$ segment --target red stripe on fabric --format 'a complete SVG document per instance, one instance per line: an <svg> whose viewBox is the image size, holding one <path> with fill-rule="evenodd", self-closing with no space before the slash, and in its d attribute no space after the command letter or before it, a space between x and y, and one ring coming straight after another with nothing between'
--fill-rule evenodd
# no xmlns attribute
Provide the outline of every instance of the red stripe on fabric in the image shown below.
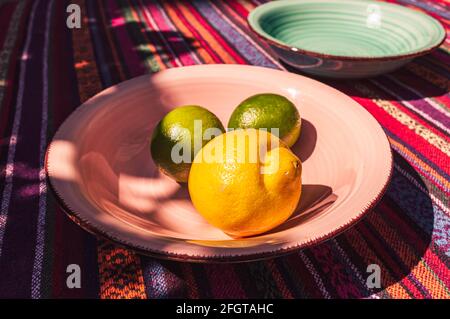
<svg viewBox="0 0 450 319"><path fill-rule="evenodd" d="M245 18L247 18L247 17L249 13L245 7L244 7L238 2L234 0L231 0L226 3L231 7L241 16Z"/></svg>
<svg viewBox="0 0 450 319"><path fill-rule="evenodd" d="M434 126L435 124L430 122L414 111L409 109L405 105L400 102L396 101L392 101L387 100L392 104L395 105L399 110L406 114L414 120L419 124L423 126L428 130L442 139L448 142L450 142L450 136L448 135L443 131L442 131ZM440 121L436 120L434 121L438 122Z"/></svg>
<svg viewBox="0 0 450 319"><path fill-rule="evenodd" d="M418 165L416 165L412 160L410 163L406 157L405 158L405 160L408 161L408 164L412 166L414 170L427 180L430 184L430 186L436 187L437 190L445 194L450 194L449 190L444 188L444 185L440 185L438 179L435 177L440 173L438 173L432 168L431 167L429 172L426 167L422 167ZM404 153L402 148L400 150L398 145L394 146L392 146L393 149L397 151L400 156L409 156L410 155ZM390 143L394 143L393 139ZM440 174L439 177L443 178Z"/></svg>
<svg viewBox="0 0 450 319"><path fill-rule="evenodd" d="M450 134L450 125L447 123L449 119L433 105L437 103L430 98L426 99L426 96L431 96L432 91L421 94L419 91L417 95L413 90L417 91L414 86L408 85L408 81L403 81L396 79L392 76L391 78L383 77L376 80L372 80L371 83L380 90L384 90L387 92L381 97L387 101L392 101L391 103L396 106L399 110L408 115L417 122L426 127L430 131L444 140L450 141L449 132ZM403 86L401 84L396 82L403 82Z"/></svg>
<svg viewBox="0 0 450 319"><path fill-rule="evenodd" d="M212 35L233 58L237 63L242 64L247 64L248 62L240 56L237 52L237 51L230 47L228 43L224 40L222 36L218 34L214 28L204 19L201 15L190 3L186 2L185 5L196 18L199 23Z"/></svg>
<svg viewBox="0 0 450 319"><path fill-rule="evenodd" d="M410 223L413 223L407 218L400 218L396 212L386 203L382 202L380 206L387 214L389 218L388 218L387 222L397 226L396 227L401 235L410 246L412 250L417 251L417 245L418 237L416 233L414 232L413 227ZM450 277L446 274L442 274L442 269L443 263L435 253L428 247L429 243L423 241L423 238L420 239L423 249L422 250L426 253L422 256L415 256L424 258L431 270L436 273L441 281L448 287L450 287ZM428 239L432 240L431 238ZM422 254L421 252L418 253Z"/></svg>
<svg viewBox="0 0 450 319"><path fill-rule="evenodd" d="M387 101L393 105L399 110L413 119L418 123L425 127L430 131L441 138L447 141L450 141L450 137L440 130L434 127L434 124L430 122L414 111L406 107L403 103L399 101L393 96L388 92L384 91L383 89L376 86L376 84L369 84L365 85L373 91L377 93L381 98L381 99ZM377 82L381 85L385 86L385 83ZM438 119L434 121L439 122Z"/></svg>
<svg viewBox="0 0 450 319"><path fill-rule="evenodd" d="M152 2L147 5L148 8L154 20L158 27L161 31L163 36L176 54L183 65L193 65L197 63L192 59L189 53L180 42L176 38L174 42L172 37L178 36L175 31L171 30L170 26L167 24L162 12L160 10L156 4ZM175 33L172 36L171 33Z"/></svg>
<svg viewBox="0 0 450 319"><path fill-rule="evenodd" d="M152 72L159 71L176 65L171 56L168 55L164 50L158 51L158 49L161 45L161 39L156 32L148 32L144 26L148 26L145 14L137 7L132 4L137 1L127 0L128 6L121 9L125 11L131 11L133 21L131 21L130 30L131 37L134 41L135 45L140 46L142 45L146 47L147 53L141 52L149 64L149 71ZM139 51L143 51L140 48Z"/></svg>
<svg viewBox="0 0 450 319"><path fill-rule="evenodd" d="M185 18L180 10L177 6L178 5L171 3L166 4L171 7L175 12L180 20L189 30L194 36L201 44L202 46L216 63L223 63L222 59L220 58L203 38L196 30Z"/></svg>
<svg viewBox="0 0 450 319"><path fill-rule="evenodd" d="M111 27L108 22L106 10L105 6L99 5L98 7L99 19L103 30L102 31L106 38L106 42L105 46L113 48L115 45L113 37L113 32L111 32ZM124 66L120 59L116 50L111 50L111 62L112 64L110 68L110 72L113 79L113 83L115 83L124 80L126 77L123 70Z"/></svg>
<svg viewBox="0 0 450 319"><path fill-rule="evenodd" d="M267 260L266 263L267 268L271 271L273 277L276 285L282 296L282 298L288 299L292 299L294 297L293 296L287 286L276 263L275 263L273 259L269 260Z"/></svg>
<svg viewBox="0 0 450 319"><path fill-rule="evenodd" d="M367 228L364 222L358 223L358 228L363 236L368 241L369 245L373 247L374 251L385 264L389 269L392 274L396 277L403 277L401 282L408 290L412 294L414 298L422 298L424 297L414 284L408 278L404 276L407 276L400 271L396 262L386 251L386 246L380 243L378 239L374 238Z"/></svg>
<svg viewBox="0 0 450 319"><path fill-rule="evenodd" d="M448 96L445 95L447 91L441 88L437 87L432 83L421 77L419 77L410 70L406 68L402 68L391 75L394 78L398 81L404 84L407 88L407 90L413 89L417 92L421 94L421 99L426 97L434 99L439 98L447 99L448 100L447 104L449 104ZM418 99L418 97L415 97L415 93L411 92L411 97L407 98L410 99L414 97Z"/></svg>
<svg viewBox="0 0 450 319"><path fill-rule="evenodd" d="M365 219L369 222L366 225L374 229L384 241L386 245L391 253L399 263L398 267L400 271L409 277L412 283L416 285L417 289L420 291L424 298L431 298L428 287L424 286L423 278L418 277L417 267L425 250L427 249L427 245L418 241L416 247L411 247L407 241L398 233L399 225L394 225L387 223L382 217L386 212L379 207L378 209L380 213L372 215L372 219Z"/></svg>
<svg viewBox="0 0 450 319"><path fill-rule="evenodd" d="M381 0L383 1L392 3L400 5L404 7L408 7L408 8L413 10L422 12L431 16L438 20L443 21L441 22L445 21L442 17L442 16L437 13L430 11L428 11L425 9L415 5L414 3L407 3L398 1L388 0ZM422 1L424 0L419 0ZM435 1L437 0L432 0Z"/></svg>
<svg viewBox="0 0 450 319"><path fill-rule="evenodd" d="M450 111L449 104L450 106L450 96L448 95L441 95L443 96L437 96L432 98L436 100L436 101L442 103L440 104L444 104L444 107L442 107L448 111Z"/></svg>
<svg viewBox="0 0 450 319"><path fill-rule="evenodd" d="M276 61L278 61L278 58L274 51L270 49L269 45L265 41L261 41L259 37L252 31L250 30L247 22L245 17L244 17L238 12L229 4L232 2L218 2L214 3L217 7L221 9L226 16L236 25L237 29L241 29L243 33L244 33L254 41L256 45L255 46L256 48L260 47L262 51ZM247 16L247 14L244 15Z"/></svg>
<svg viewBox="0 0 450 319"><path fill-rule="evenodd" d="M168 44L164 37L161 30L155 30L158 26L155 21L154 17L149 10L142 9L142 12L145 22L149 28L153 29L154 37L155 55L159 55L160 58L166 57L169 63L165 63L167 67L175 67L179 66L180 62L177 56L173 52L172 48L168 46ZM141 7L144 7L143 3L140 0ZM149 14L153 20L153 23L150 19ZM152 39L153 37L148 36ZM158 47L160 49L158 52Z"/></svg>
<svg viewBox="0 0 450 319"><path fill-rule="evenodd" d="M358 261L359 261L359 266L362 270L362 272L366 272L368 264L378 264L381 268L385 270L381 278L381 287L385 294L391 295L402 298L411 297L411 295L405 288L401 281L401 278L391 272L385 262L368 240L361 234L360 226L356 225L356 226L343 233L339 239L340 243L345 247L348 247L354 254L350 255ZM376 210L368 214L377 214ZM359 223L365 222L363 221Z"/></svg>
<svg viewBox="0 0 450 319"><path fill-rule="evenodd" d="M107 12L110 18L109 22L113 30L117 36L118 41L123 52L123 56L127 58L126 66L132 76L136 76L146 74L147 70L142 62L141 62L137 52L134 48L134 46L129 37L126 28L126 22L119 7L117 5L115 1L110 1L108 6L106 6Z"/></svg>
<svg viewBox="0 0 450 319"><path fill-rule="evenodd" d="M156 25L160 31L160 36L164 38L166 43L164 44L169 52L173 59L173 63L176 65L175 59L177 58L184 65L191 65L196 64L192 58L189 53L178 40L173 38L178 36L175 31L171 30L165 19L156 4L152 2L146 5ZM146 21L149 23L151 21ZM148 17L145 18L148 20Z"/></svg>
<svg viewBox="0 0 450 319"><path fill-rule="evenodd" d="M431 161L442 169L445 173L450 174L450 165L445 164L445 159L448 157L443 152L415 133L415 132L399 122L391 116L383 109L367 98L364 98L353 96L355 100L366 108L380 123L382 125L390 131L397 135L403 143L407 143L424 157Z"/></svg>
<svg viewBox="0 0 450 319"><path fill-rule="evenodd" d="M448 268L432 250L433 249L427 249L424 254L423 258L427 264L447 289L448 291L450 287L450 281L449 270Z"/></svg>
<svg viewBox="0 0 450 319"><path fill-rule="evenodd" d="M198 299L199 297L198 287L197 287L193 273L190 264L186 263L180 263L180 267L182 272L182 276L184 280L186 283L187 296L186 297L190 299Z"/></svg>

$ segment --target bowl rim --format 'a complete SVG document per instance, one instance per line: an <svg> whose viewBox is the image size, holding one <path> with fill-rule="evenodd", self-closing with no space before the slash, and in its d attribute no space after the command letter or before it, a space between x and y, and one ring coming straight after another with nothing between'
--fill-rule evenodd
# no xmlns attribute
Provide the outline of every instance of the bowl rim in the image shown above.
<svg viewBox="0 0 450 319"><path fill-rule="evenodd" d="M390 7L396 7L406 11L412 11L436 22L441 30L442 34L442 38L430 46L417 51L401 54L394 54L382 56L362 56L338 55L323 53L315 51L307 50L294 46L288 44L280 40L274 41L272 37L265 32L261 32L256 29L255 24L259 23L259 20L256 21L255 15L262 10L273 7L274 8L290 4L313 3L317 1L311 0L284 0L280 1L270 2L260 5L251 11L247 17L247 23L251 31L257 35L261 39L276 47L296 53L319 58L352 61L368 61L386 61L399 60L409 58L413 58L427 54L441 46L446 39L446 31L441 21L422 11L414 10L397 4L378 1L366 0L321 0L322 2L347 3L351 2L358 3L370 3Z"/></svg>
<svg viewBox="0 0 450 319"><path fill-rule="evenodd" d="M213 254L207 255L176 253L165 250L160 250L142 246L106 230L85 218L65 201L63 196L59 192L56 186L52 181L52 175L49 165L49 157L55 142L55 138L59 135L66 123L70 121L75 115L85 109L85 105L99 98L106 91L116 87L114 86L101 91L83 103L77 108L63 121L54 134L45 152L44 166L48 188L53 194L58 205L67 216L75 223L86 231L100 238L108 240L124 248L131 249L139 254L154 257L160 259L188 262L201 263L233 263L248 262L269 259L285 255L300 249L312 247L324 242L340 234L356 224L366 216L378 203L387 191L393 172L393 154L386 134L379 123L373 118L384 137L388 147L389 153L389 157L385 159L388 163L386 171L382 171L385 176L384 183L374 197L362 208L357 213L353 218L326 233L306 241L274 250L247 254L237 254L223 255ZM179 68L169 69L162 72L181 72L182 69L187 70L194 68L246 68L256 70L263 70L270 72L279 72L284 73L284 71L256 66L246 65L208 64L206 65L199 65L187 66ZM127 80L116 85L124 85L124 83L146 78L152 76L152 74L146 74ZM321 83L316 80L295 74L295 76L299 76L314 82ZM330 90L339 91L330 86Z"/></svg>

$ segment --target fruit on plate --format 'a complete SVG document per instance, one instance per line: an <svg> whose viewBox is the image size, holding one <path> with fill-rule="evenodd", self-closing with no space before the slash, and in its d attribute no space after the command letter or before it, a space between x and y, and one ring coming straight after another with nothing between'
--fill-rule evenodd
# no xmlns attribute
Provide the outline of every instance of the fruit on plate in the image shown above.
<svg viewBox="0 0 450 319"><path fill-rule="evenodd" d="M187 182L191 164L197 152L209 141L216 136L224 132L224 128L219 119L212 113L203 107L196 105L187 105L176 108L165 115L155 128L152 135L150 148L152 157L159 169L164 173L179 182Z"/></svg>
<svg viewBox="0 0 450 319"><path fill-rule="evenodd" d="M194 206L197 210L208 222L234 237L243 237L263 233L279 225L289 218L296 208L301 195L301 175L302 169L301 162L280 139L266 131L254 129L241 129L227 132L215 138L204 146L195 158L190 171L188 185L189 193Z"/></svg>
<svg viewBox="0 0 450 319"><path fill-rule="evenodd" d="M301 120L298 110L293 103L283 96L276 94L266 93L264 94L259 94L249 97L239 104L233 112L229 120L228 128L252 128L259 129L264 128L269 131L273 128L279 129L278 137L282 139L290 148L297 140L300 134Z"/></svg>

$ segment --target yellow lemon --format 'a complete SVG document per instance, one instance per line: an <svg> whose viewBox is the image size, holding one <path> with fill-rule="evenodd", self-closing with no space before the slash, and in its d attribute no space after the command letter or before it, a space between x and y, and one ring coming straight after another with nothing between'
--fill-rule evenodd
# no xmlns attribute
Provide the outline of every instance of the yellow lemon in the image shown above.
<svg viewBox="0 0 450 319"><path fill-rule="evenodd" d="M289 218L296 208L301 194L301 162L281 140L264 130L248 129L242 129L228 132L217 137L206 144L196 156L191 168L188 181L189 192L194 206L197 210L208 222L234 237L243 237L263 233L279 225Z"/></svg>

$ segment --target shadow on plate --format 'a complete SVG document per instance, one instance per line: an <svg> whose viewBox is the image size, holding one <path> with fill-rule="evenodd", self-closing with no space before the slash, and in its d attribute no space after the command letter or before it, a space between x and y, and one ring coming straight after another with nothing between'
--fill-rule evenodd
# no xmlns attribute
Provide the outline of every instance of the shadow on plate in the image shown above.
<svg viewBox="0 0 450 319"><path fill-rule="evenodd" d="M316 146L317 140L317 131L313 124L306 119L302 119L301 124L301 132L299 138L296 142L290 149L299 157L302 162L305 162L312 154Z"/></svg>
<svg viewBox="0 0 450 319"><path fill-rule="evenodd" d="M323 185L307 184L302 185L302 190L301 199L298 206L293 214L287 221L270 231L265 233L266 234L276 233L282 231L289 229L309 220L319 214L331 205L337 200L337 195L333 194L331 187Z"/></svg>

